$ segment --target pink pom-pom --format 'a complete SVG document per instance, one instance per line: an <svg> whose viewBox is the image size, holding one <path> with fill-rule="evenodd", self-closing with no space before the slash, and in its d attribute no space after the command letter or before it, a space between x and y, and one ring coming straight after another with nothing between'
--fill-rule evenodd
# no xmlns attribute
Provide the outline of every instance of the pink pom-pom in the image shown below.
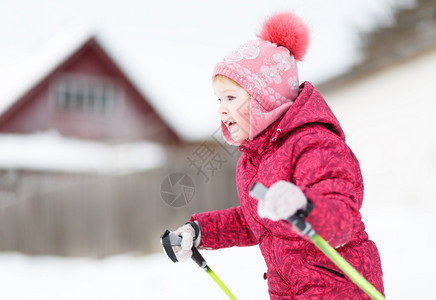
<svg viewBox="0 0 436 300"><path fill-rule="evenodd" d="M265 21L258 35L260 39L268 41L287 48L297 61L301 61L307 50L309 42L309 30L306 24L296 15L290 12L283 12L272 15Z"/></svg>

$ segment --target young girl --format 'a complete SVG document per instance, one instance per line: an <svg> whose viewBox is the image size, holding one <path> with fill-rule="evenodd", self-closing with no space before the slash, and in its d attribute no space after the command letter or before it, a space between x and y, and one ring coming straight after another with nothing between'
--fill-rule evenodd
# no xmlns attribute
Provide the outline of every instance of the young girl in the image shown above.
<svg viewBox="0 0 436 300"><path fill-rule="evenodd" d="M174 248L178 261L185 261L190 258L192 244L201 249L216 249L235 246L250 246L258 244L268 267L267 275L270 299L370 299L353 283L320 251L307 239L291 229L289 223L283 220L302 209L307 215L306 219L320 235L372 284L383 294L382 271L378 251L374 243L368 239L359 211L362 204L363 186L359 164L352 152L345 143L345 136L337 120L320 94L308 81L299 86L296 62L302 59L308 45L308 29L300 19L291 13L280 13L272 16L264 24L256 40L246 43L219 62L215 68L212 83L220 104L218 109L224 138L229 144L238 145L242 154L237 165L237 188L240 206L218 211L207 212L193 215L189 223L174 231L183 237L182 245ZM249 190L255 181L270 187L261 203L249 196Z"/></svg>

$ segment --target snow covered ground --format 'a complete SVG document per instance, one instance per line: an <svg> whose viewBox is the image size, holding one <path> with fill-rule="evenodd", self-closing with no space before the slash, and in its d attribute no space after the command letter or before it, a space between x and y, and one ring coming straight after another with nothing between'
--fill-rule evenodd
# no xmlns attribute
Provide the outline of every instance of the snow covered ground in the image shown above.
<svg viewBox="0 0 436 300"><path fill-rule="evenodd" d="M0 281L2 285L0 292L0 299L5 300L49 300L53 299L72 300L104 300L121 299L125 300L154 299L227 299L225 295L201 268L193 262L173 264L162 252L146 256L124 255L110 257L102 260L85 258L33 257L11 253L2 253L0 257ZM395 215L372 211L366 212L364 216L369 234L376 242L381 253L387 299L435 299L432 287L436 284L434 273L436 261L433 250L436 243L432 236L431 230L435 228L435 220L433 211L416 210L404 207L397 207ZM265 264L257 247L235 248L202 252L209 265L234 294L239 299L268 299L267 284L262 277L266 269Z"/></svg>
<svg viewBox="0 0 436 300"><path fill-rule="evenodd" d="M120 299L127 300L160 299L227 299L225 295L205 272L193 262L173 264L162 252L144 257L136 257L132 255L122 255L99 260L85 258L31 257L22 254L0 254L0 281L2 285L0 292L0 299L5 300L49 300L53 299L72 300L103 300ZM203 252L211 268L239 299L268 299L267 286L262 277L266 268L257 246L243 249L227 249L216 251Z"/></svg>

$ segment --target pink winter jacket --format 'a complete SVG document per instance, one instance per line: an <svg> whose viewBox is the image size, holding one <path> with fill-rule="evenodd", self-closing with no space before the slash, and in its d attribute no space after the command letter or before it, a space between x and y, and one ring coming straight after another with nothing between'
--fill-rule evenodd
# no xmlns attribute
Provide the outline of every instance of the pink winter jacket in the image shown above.
<svg viewBox="0 0 436 300"><path fill-rule="evenodd" d="M285 114L254 139L239 148L242 153L237 165L237 189L240 206L223 210L194 214L190 221L197 220L201 228L201 240L200 249L216 249L235 246L250 246L258 244L268 267L267 275L270 299L370 299L356 286L320 251L309 240L293 231L288 223L284 221L276 222L259 218L257 211L257 200L249 196L249 189L255 181L260 182L268 187L279 180L288 180L299 186L314 205L313 210L306 219L321 236L370 282L383 294L382 270L378 251L374 243L369 240L359 212L363 196L363 186L360 168L355 156L345 143L344 134L337 120L320 94L310 83L306 82L300 87L300 92L294 103Z"/></svg>

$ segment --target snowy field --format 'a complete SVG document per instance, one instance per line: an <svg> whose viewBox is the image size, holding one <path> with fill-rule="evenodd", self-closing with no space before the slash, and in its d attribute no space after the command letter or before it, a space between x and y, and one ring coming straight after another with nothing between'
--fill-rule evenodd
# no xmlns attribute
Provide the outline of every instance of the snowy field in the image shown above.
<svg viewBox="0 0 436 300"><path fill-rule="evenodd" d="M0 254L0 280L3 284L0 290L0 300L49 300L53 299L72 300L103 300L184 299L227 299L225 295L205 272L193 262L173 264L162 252L144 257L136 257L132 255L126 255L116 256L100 260L81 258L68 259L55 257L31 257L18 254ZM235 295L239 299L268 299L267 284L262 277L266 267L257 246L243 249L228 249L216 251L203 252L204 256L212 269Z"/></svg>
<svg viewBox="0 0 436 300"><path fill-rule="evenodd" d="M227 299L225 295L201 268L193 262L173 264L162 252L142 257L131 255L113 256L102 260L83 258L31 257L19 254L3 253L0 257L0 280L3 284L0 290L0 300L50 300L54 299L71 300L102 300L183 299ZM434 272L436 261L433 250L435 245L431 230L435 228L434 212L397 208L396 214L366 213L367 228L369 233L376 242L381 253L387 299L435 299L432 288L436 283ZM262 276L266 269L265 264L257 247L235 248L202 252L209 265L234 294L239 299L268 299L267 285Z"/></svg>

